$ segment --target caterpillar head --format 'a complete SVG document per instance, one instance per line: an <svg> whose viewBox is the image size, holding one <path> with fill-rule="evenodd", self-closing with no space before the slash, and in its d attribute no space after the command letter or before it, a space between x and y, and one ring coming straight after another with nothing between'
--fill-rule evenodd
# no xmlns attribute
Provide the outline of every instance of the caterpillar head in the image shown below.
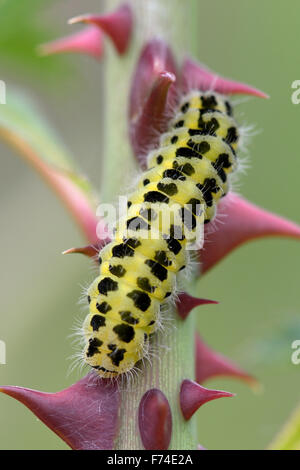
<svg viewBox="0 0 300 470"><path fill-rule="evenodd" d="M84 360L89 365L103 378L112 378L127 372L132 369L138 361L147 355L149 347L148 337L141 329L123 322L118 323L99 314L89 314L85 321L84 327L86 342L84 350Z"/></svg>

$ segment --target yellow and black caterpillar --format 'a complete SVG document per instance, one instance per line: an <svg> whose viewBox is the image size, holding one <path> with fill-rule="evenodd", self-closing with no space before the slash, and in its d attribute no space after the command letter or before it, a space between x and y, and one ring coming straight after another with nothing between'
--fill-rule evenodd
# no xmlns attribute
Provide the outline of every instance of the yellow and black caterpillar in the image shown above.
<svg viewBox="0 0 300 470"><path fill-rule="evenodd" d="M229 174L237 167L236 152L239 136L236 123L232 116L232 108L227 98L216 93L195 91L183 97L167 132L160 137L160 146L149 154L147 170L141 176L137 189L128 198L128 209L125 219L118 222L114 239L99 252L100 273L88 289L89 313L84 322L83 328L85 340L84 360L103 377L115 377L132 369L147 353L149 346L149 337L158 327L160 320L160 307L173 292L177 273L185 268L187 261L187 247L199 225L210 222L214 216L218 200L229 191ZM158 211L168 208L173 204L177 205L176 221L164 217L158 222ZM149 237L149 233L155 226L155 236ZM184 237L182 228L190 235Z"/></svg>

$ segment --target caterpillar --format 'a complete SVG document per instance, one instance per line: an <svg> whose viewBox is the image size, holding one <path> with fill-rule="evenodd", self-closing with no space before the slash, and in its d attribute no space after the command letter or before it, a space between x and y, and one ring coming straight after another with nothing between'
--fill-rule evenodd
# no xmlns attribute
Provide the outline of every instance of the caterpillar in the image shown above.
<svg viewBox="0 0 300 470"><path fill-rule="evenodd" d="M140 177L135 191L128 196L128 210L126 216L117 222L114 239L99 251L100 274L88 288L89 313L83 324L84 342L84 361L105 378L116 377L131 370L149 352L149 339L159 326L162 306L174 290L178 273L186 268L189 244L193 241L198 227L209 222L214 218L218 200L226 195L229 189L230 175L237 167L236 151L239 139L239 133L230 102L223 96L213 92L192 91L181 98L167 132L161 135L159 146L148 154L147 170ZM175 203L177 208L174 219L165 216L167 211ZM148 236L150 229L156 236ZM160 210L163 217L157 217Z"/></svg>

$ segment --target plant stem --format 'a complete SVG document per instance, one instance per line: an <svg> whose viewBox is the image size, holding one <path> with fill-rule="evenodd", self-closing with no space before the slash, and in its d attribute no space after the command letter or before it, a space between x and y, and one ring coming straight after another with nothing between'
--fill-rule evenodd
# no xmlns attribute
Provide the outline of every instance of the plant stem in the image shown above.
<svg viewBox="0 0 300 470"><path fill-rule="evenodd" d="M138 430L137 417L139 404L143 394L151 388L158 388L166 395L172 411L173 427L170 449L196 449L195 421L193 419L187 422L183 419L179 404L179 398L180 384L184 378L194 378L194 347L193 343L194 333L194 319L192 315L184 321L179 319L176 311L170 311L169 316L173 318L172 324L168 326L164 332L159 332L154 335L153 344L158 356L153 358L152 364L146 364L133 382L122 391L122 402L120 410L120 430L116 445L116 449L143 449Z"/></svg>
<svg viewBox="0 0 300 470"><path fill-rule="evenodd" d="M120 427L115 446L116 449L143 449L138 430L138 408L142 395L151 388L159 388L168 398L172 412L173 428L170 449L197 449L196 433L194 418L187 422L183 419L179 404L179 394L181 382L184 378L194 379L194 342L195 320L192 314L184 321L180 320L174 307L168 314L171 319L170 326L166 326L165 331L156 333L153 338L153 346L157 355L152 360L152 364L145 364L137 378L121 392L122 398L120 410ZM135 37L130 52L123 58L117 57L115 51L110 51L107 55L109 61L106 73L107 107L106 113L107 139L103 161L102 182L102 202L109 202L120 193L124 187L123 182L130 181L134 168L134 159L129 145L126 128L128 99L130 81L139 52L143 44L139 37ZM170 43L176 52L186 41L186 36L193 34L187 27L185 31L182 27L187 8L186 2L175 0L131 0L135 15L136 29L144 32L144 40L149 39L152 35L162 34L166 37L170 13L172 12L172 27L175 38L166 38ZM151 15L159 14L159 9L163 9L163 18L151 23ZM110 10L119 3L117 0L109 1ZM146 20L148 25L137 24Z"/></svg>

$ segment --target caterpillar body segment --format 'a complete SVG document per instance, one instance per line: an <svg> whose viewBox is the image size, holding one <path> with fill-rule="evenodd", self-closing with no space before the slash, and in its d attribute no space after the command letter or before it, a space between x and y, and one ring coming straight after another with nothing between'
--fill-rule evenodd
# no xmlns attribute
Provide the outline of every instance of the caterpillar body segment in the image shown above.
<svg viewBox="0 0 300 470"><path fill-rule="evenodd" d="M114 239L99 252L100 274L88 289L89 313L84 322L83 328L86 346L84 352L85 362L95 369L101 377L115 377L132 369L136 363L149 353L149 338L160 325L160 307L176 289L176 275L187 266L187 247L196 239L198 228L213 219L219 199L228 193L230 182L230 175L237 167L236 151L239 139L237 126L232 116L232 107L226 98L215 93L195 91L183 97L167 133L161 136L159 147L149 154L147 169L142 175L134 192L128 196L128 212L116 224Z"/></svg>

